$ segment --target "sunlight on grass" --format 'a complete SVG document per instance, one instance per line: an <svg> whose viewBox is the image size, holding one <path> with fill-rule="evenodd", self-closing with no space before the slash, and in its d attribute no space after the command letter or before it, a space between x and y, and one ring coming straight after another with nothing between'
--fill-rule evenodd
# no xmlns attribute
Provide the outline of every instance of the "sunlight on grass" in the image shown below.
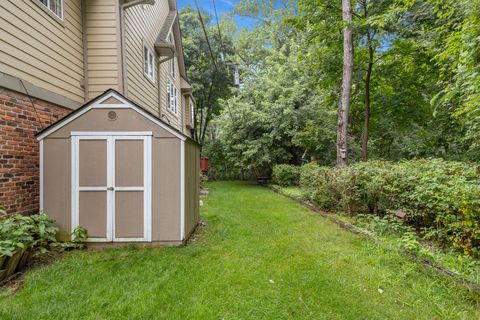
<svg viewBox="0 0 480 320"><path fill-rule="evenodd" d="M0 298L0 319L300 319L480 319L479 297L433 271L426 270L407 258L383 246L344 231L336 225L290 200L262 187L230 182L209 183L210 193L202 210L202 218L208 223L199 240L184 248L126 248L70 253L62 261L28 274L23 290L13 296L5 292Z"/></svg>

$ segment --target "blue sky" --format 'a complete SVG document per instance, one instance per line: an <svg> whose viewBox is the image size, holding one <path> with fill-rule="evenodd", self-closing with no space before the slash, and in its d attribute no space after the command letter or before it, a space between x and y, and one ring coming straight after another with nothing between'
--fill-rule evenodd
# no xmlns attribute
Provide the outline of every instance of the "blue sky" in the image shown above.
<svg viewBox="0 0 480 320"><path fill-rule="evenodd" d="M228 12L233 10L235 3L239 2L239 0L215 0L215 4L219 18L220 20L222 15ZM199 5L213 16L214 16L213 0L198 0ZM243 18L236 16L235 21L237 25L247 27L251 25L252 23L250 19ZM177 4L179 9L184 7L190 5L195 9L195 0L177 0Z"/></svg>

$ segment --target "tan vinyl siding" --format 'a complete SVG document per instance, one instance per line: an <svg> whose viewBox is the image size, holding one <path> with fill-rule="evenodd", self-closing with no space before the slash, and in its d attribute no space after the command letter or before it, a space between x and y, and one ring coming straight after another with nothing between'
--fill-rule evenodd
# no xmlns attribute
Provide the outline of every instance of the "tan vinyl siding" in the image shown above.
<svg viewBox="0 0 480 320"><path fill-rule="evenodd" d="M199 146L191 141L187 141L185 144L185 235L188 237L197 225L199 220L199 178L200 170L199 165L200 161L199 157L200 153Z"/></svg>
<svg viewBox="0 0 480 320"><path fill-rule="evenodd" d="M117 0L86 0L85 11L86 31L88 78L88 95L87 99L91 99L111 88L121 91L121 71L120 50L120 32L118 27L119 19L119 5Z"/></svg>
<svg viewBox="0 0 480 320"><path fill-rule="evenodd" d="M167 88L168 62L164 62L160 66L156 65L156 78L154 83L144 74L143 46L145 42L152 49L170 9L169 8L168 0L157 0L154 6L146 5L140 5L130 8L125 11L125 41L127 68L127 96L131 99L154 114L160 116L164 114L163 119L168 122L173 126L182 131L182 124L181 115L183 107L181 103L180 80L178 62L176 69L176 83L178 94L178 104L179 112L178 116L168 111L167 98ZM166 57L157 57L158 61Z"/></svg>
<svg viewBox="0 0 480 320"><path fill-rule="evenodd" d="M65 1L64 8L64 20L62 24L46 12L33 0L24 0L22 1L0 1L0 70L12 76L20 78L37 86L46 89L80 103L84 101L84 90L81 86L81 82L84 77L81 1Z"/></svg>

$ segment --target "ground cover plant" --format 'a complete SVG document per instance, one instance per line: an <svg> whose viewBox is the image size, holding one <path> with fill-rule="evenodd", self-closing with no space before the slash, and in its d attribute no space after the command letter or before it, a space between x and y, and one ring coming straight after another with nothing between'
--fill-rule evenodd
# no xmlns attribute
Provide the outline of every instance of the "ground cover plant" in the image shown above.
<svg viewBox="0 0 480 320"><path fill-rule="evenodd" d="M282 319L475 319L480 317L479 296L458 285L453 280L423 266L385 245L345 231L328 220L287 198L259 186L230 182L212 182L207 184L210 192L202 209L202 216L207 225L194 243L182 248L140 248L135 246L97 251L77 251L66 254L62 261L27 274L23 289L14 295L4 289L0 296L0 319L7 319Z"/></svg>
<svg viewBox="0 0 480 320"><path fill-rule="evenodd" d="M54 221L44 214L41 213L36 215L26 216L18 214L10 216L0 222L0 255L11 256L18 250L32 249L38 252L43 253L47 251L50 244L56 241L55 235L58 229L55 225Z"/></svg>

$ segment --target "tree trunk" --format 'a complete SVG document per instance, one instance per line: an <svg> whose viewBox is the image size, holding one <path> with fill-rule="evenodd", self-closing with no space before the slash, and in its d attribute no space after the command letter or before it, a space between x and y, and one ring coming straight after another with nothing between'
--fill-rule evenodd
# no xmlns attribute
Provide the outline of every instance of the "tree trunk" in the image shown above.
<svg viewBox="0 0 480 320"><path fill-rule="evenodd" d="M369 50L369 59L365 81L365 100L364 105L365 109L364 122L364 127L362 137L362 160L367 162L368 158L368 151L369 129L370 107L371 100L370 95L370 85L373 66L374 60L373 62L374 54L372 40L369 32L368 35L368 41L367 39Z"/></svg>
<svg viewBox="0 0 480 320"><path fill-rule="evenodd" d="M337 167L345 167L347 164L347 140L348 118L350 100L352 84L353 64L353 45L352 24L353 16L351 4L351 0L342 0L342 4L343 20L346 25L343 30L344 45L344 54L343 73L341 94L338 113L337 136Z"/></svg>

